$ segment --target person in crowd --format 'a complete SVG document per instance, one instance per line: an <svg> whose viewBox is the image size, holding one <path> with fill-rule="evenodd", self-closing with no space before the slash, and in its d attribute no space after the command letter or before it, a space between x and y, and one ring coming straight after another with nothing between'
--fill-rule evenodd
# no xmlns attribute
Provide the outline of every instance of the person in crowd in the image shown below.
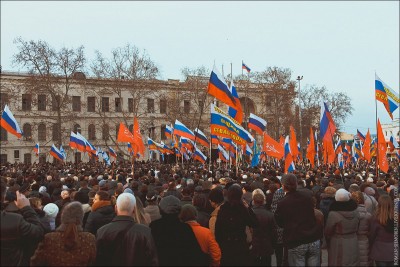
<svg viewBox="0 0 400 267"><path fill-rule="evenodd" d="M47 233L51 231L50 221L46 214L43 210L41 199L36 197L31 197L30 199L29 197L30 204L31 206L37 214L40 220L45 231L45 233Z"/></svg>
<svg viewBox="0 0 400 267"><path fill-rule="evenodd" d="M324 218L324 220L325 224L328 217L328 215L330 206L335 200L335 195L337 190L333 187L330 186L326 187L325 187L324 191L320 196L320 201L319 208L323 214Z"/></svg>
<svg viewBox="0 0 400 267"><path fill-rule="evenodd" d="M81 188L81 190L75 192L74 201L77 201L81 203L84 211L84 215L82 225L83 228L85 228L86 222L89 215L91 211L91 207L89 204L89 196L87 190L85 190Z"/></svg>
<svg viewBox="0 0 400 267"><path fill-rule="evenodd" d="M182 196L181 192L177 190L176 186L176 182L174 180L170 180L168 184L167 190L164 193L164 197L171 195L172 195L180 199L182 198Z"/></svg>
<svg viewBox="0 0 400 267"><path fill-rule="evenodd" d="M84 214L81 202L73 201L65 205L62 211L61 218L61 225L53 232L46 234L43 241L39 245L30 261L31 266L87 266L91 265L95 262L96 250L96 242L95 237L93 234L83 231L82 222Z"/></svg>
<svg viewBox="0 0 400 267"><path fill-rule="evenodd" d="M378 206L376 212L371 219L369 239L370 247L370 256L372 260L374 260L376 267L385 266L394 266L394 227L395 229L394 220L394 205L392 200L390 196L382 193L378 200Z"/></svg>
<svg viewBox="0 0 400 267"><path fill-rule="evenodd" d="M258 221L253 211L249 207L246 202L242 200L243 191L239 184L233 184L228 188L227 195L227 201L223 204L220 207L215 225L215 236L217 241L220 246L222 253L221 262L221 266L229 266L236 265L243 266L249 264L249 246L247 243L246 226L250 227L254 227L258 226Z"/></svg>
<svg viewBox="0 0 400 267"><path fill-rule="evenodd" d="M153 190L147 192L146 199L147 205L144 209L144 211L150 215L150 222L154 221L161 218L160 210L158 204L157 200L158 198L156 192Z"/></svg>
<svg viewBox="0 0 400 267"><path fill-rule="evenodd" d="M287 257L289 266L320 266L320 240L322 230L316 220L314 213L314 206L312 198L312 194L302 191L297 191L297 177L293 174L284 174L281 180L283 189L286 194L284 198L278 202L276 211L275 212L275 219L278 225L283 228L283 241L285 246L287 246Z"/></svg>
<svg viewBox="0 0 400 267"><path fill-rule="evenodd" d="M70 193L71 193L69 189L65 188L65 189L61 191L61 198L58 200L54 202L58 207L60 212L57 214L56 221L56 227L60 226L61 222L61 218L62 210L63 206L70 202L71 202Z"/></svg>
<svg viewBox="0 0 400 267"><path fill-rule="evenodd" d="M251 265L256 266L271 266L271 256L274 252L274 248L276 241L276 235L274 215L271 211L267 210L265 206L265 196L262 192L256 192L257 189L253 191L252 200L253 205L252 209L257 218L259 226L252 229L253 234L250 252L251 256Z"/></svg>
<svg viewBox="0 0 400 267"><path fill-rule="evenodd" d="M121 193L117 199L116 205L117 215L111 222L98 229L96 240L97 249L96 260L96 265L101 266L158 266L158 261L156 247L149 227L143 224L136 223L134 219L135 208L137 200L133 194L129 193Z"/></svg>
<svg viewBox="0 0 400 267"><path fill-rule="evenodd" d="M218 213L220 209L220 206L223 204L224 200L223 192L221 188L217 187L217 188L212 189L209 194L209 201L214 209L211 214L210 216L209 223L209 228L211 232L214 236L215 238L215 226L217 218Z"/></svg>
<svg viewBox="0 0 400 267"><path fill-rule="evenodd" d="M335 197L335 201L331 204L330 209L326 223L324 232L327 243L328 253L328 266L359 266L359 254L357 233L360 219L359 218L359 214L357 210L357 203L350 197L350 193L344 189L340 189L336 191Z"/></svg>
<svg viewBox="0 0 400 267"><path fill-rule="evenodd" d="M151 232L156 245L158 257L158 262L160 266L206 266L208 263L208 259L206 254L202 250L191 227L187 224L180 221L178 216L181 210L180 199L172 195L170 195L162 198L159 204L161 213L161 218L150 223Z"/></svg>
<svg viewBox="0 0 400 267"><path fill-rule="evenodd" d="M49 222L50 227L50 231L54 231L56 228L55 220L57 215L59 211L59 209L57 205L53 203L48 203L48 204L44 206L43 210L46 214L46 216Z"/></svg>
<svg viewBox="0 0 400 267"><path fill-rule="evenodd" d="M369 241L368 239L370 222L371 218L371 214L367 212L364 203L364 197L361 191L356 191L351 193L351 198L358 204L357 210L359 214L360 221L357 234L358 243L359 257L359 266L371 266L372 264L369 259Z"/></svg>
<svg viewBox="0 0 400 267"><path fill-rule="evenodd" d="M276 260L277 266L284 266L288 265L287 262L287 249L284 248L283 241L283 228L279 227L277 224L275 225L277 240L274 249ZM274 192L274 193L272 197L271 206L271 212L275 213L275 212L277 208L277 204L285 195L285 193L281 185L281 181L277 178L275 176L273 180L275 184L276 185L280 187Z"/></svg>
<svg viewBox="0 0 400 267"><path fill-rule="evenodd" d="M114 208L111 204L110 198L109 194L105 191L98 191L95 196L94 201L87 219L86 224L84 230L96 235L97 230L104 225L112 221L115 216Z"/></svg>
<svg viewBox="0 0 400 267"><path fill-rule="evenodd" d="M151 223L151 218L150 214L146 213L143 206L142 202L139 198L135 196L136 199L135 206L136 204L135 209L134 218L136 223L143 224L147 226Z"/></svg>
<svg viewBox="0 0 400 267"><path fill-rule="evenodd" d="M1 213L1 237L0 235L1 243L1 266L28 266L31 257L39 241L40 242L44 235L44 230L39 218L35 211L32 208L28 199L18 191L16 191L16 195L15 206L19 209L20 213L9 212L5 211L4 207L5 205L5 198L7 190L7 185L5 180L1 178L1 183L0 187L2 208Z"/></svg>
<svg viewBox="0 0 400 267"><path fill-rule="evenodd" d="M221 251L219 246L209 229L202 226L197 222L197 209L193 205L189 204L182 205L182 208L179 217L182 222L189 224L192 229L203 252L209 256L209 261L207 266L220 266L221 255Z"/></svg>
<svg viewBox="0 0 400 267"><path fill-rule="evenodd" d="M192 205L196 208L197 212L197 216L196 221L203 227L209 228L210 213L206 212L206 201L207 201L206 197L203 193L199 193L194 195L192 201Z"/></svg>

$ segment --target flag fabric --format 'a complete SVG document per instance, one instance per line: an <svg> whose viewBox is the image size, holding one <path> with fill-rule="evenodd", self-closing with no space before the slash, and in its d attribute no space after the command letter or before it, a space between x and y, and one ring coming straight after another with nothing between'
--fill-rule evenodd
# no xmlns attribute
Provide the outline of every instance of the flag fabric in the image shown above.
<svg viewBox="0 0 400 267"><path fill-rule="evenodd" d="M219 159L220 159L225 162L227 162L229 160L229 156L227 151L219 144L218 145L218 151Z"/></svg>
<svg viewBox="0 0 400 267"><path fill-rule="evenodd" d="M86 152L86 145L85 140L84 140L78 135L71 131L69 146L72 148L74 148L82 152Z"/></svg>
<svg viewBox="0 0 400 267"><path fill-rule="evenodd" d="M129 143L127 143L127 146L129 154L132 156L134 155L134 150L131 144Z"/></svg>
<svg viewBox="0 0 400 267"><path fill-rule="evenodd" d="M218 145L220 143L219 138L215 135L211 135L211 143L214 144Z"/></svg>
<svg viewBox="0 0 400 267"><path fill-rule="evenodd" d="M200 161L203 165L206 162L207 158L196 146L195 148L195 153L193 155L193 159L196 160Z"/></svg>
<svg viewBox="0 0 400 267"><path fill-rule="evenodd" d="M230 89L230 91L233 96L235 100L235 104L237 104L233 107L229 106L228 109L228 114L240 124L243 122L243 112L242 108L237 91L235 86L233 80L231 80Z"/></svg>
<svg viewBox="0 0 400 267"><path fill-rule="evenodd" d="M91 154L96 154L96 150L94 146L82 135L78 132L76 134L79 139L83 141L85 148L84 152L89 152L89 156Z"/></svg>
<svg viewBox="0 0 400 267"><path fill-rule="evenodd" d="M5 105L0 121L0 126L4 128L6 131L14 135L19 139L23 134L17 122L9 108L8 105Z"/></svg>
<svg viewBox="0 0 400 267"><path fill-rule="evenodd" d="M51 146L50 155L51 155L55 158L61 161L65 160L64 159L63 155L62 154L59 150L59 148L58 150L54 144Z"/></svg>
<svg viewBox="0 0 400 267"><path fill-rule="evenodd" d="M339 169L343 169L344 168L343 153L340 152L338 155L338 161Z"/></svg>
<svg viewBox="0 0 400 267"><path fill-rule="evenodd" d="M375 94L376 100L377 100L383 103L388 113L392 120L393 120L393 115L394 111L399 107L400 100L399 102L399 95L395 92L387 85L375 74Z"/></svg>
<svg viewBox="0 0 400 267"><path fill-rule="evenodd" d="M332 139L334 135L336 128L330 112L326 103L322 102L321 108L320 127L320 136L323 141L330 141L332 144Z"/></svg>
<svg viewBox="0 0 400 267"><path fill-rule="evenodd" d="M178 120L176 118L174 128L174 134L179 136L182 137L189 138L187 139L193 140L195 139L195 135L194 134L191 130Z"/></svg>
<svg viewBox="0 0 400 267"><path fill-rule="evenodd" d="M194 143L189 139L182 137L181 136L180 141L181 147L183 147L191 151L192 151L194 147Z"/></svg>
<svg viewBox="0 0 400 267"><path fill-rule="evenodd" d="M314 136L312 128L310 126L310 134L309 143L307 148L307 152L306 156L308 160L309 160L312 167L313 168L314 168L315 162L315 158L316 152Z"/></svg>
<svg viewBox="0 0 400 267"><path fill-rule="evenodd" d="M399 161L400 159L400 151L398 148L396 151L396 155L398 159Z"/></svg>
<svg viewBox="0 0 400 267"><path fill-rule="evenodd" d="M299 153L299 150L297 146L297 143L295 131L293 127L294 126L290 126L290 136L289 143L292 155L294 159L296 159Z"/></svg>
<svg viewBox="0 0 400 267"><path fill-rule="evenodd" d="M327 140L329 141L324 141L322 145L324 156L324 163L327 164L334 163L336 155L334 149L332 142L332 141Z"/></svg>
<svg viewBox="0 0 400 267"><path fill-rule="evenodd" d="M37 156L38 156L40 152L39 143L36 143L36 144L33 149L36 155Z"/></svg>
<svg viewBox="0 0 400 267"><path fill-rule="evenodd" d="M266 155L273 157L277 159L281 159L284 155L284 148L281 144L276 141L266 133L264 131L263 136L263 151L265 151Z"/></svg>
<svg viewBox="0 0 400 267"><path fill-rule="evenodd" d="M110 156L116 158L117 158L117 153L110 147L108 147Z"/></svg>
<svg viewBox="0 0 400 267"><path fill-rule="evenodd" d="M368 130L365 139L364 144L362 150L364 157L364 159L368 161L369 164L371 160L371 151L370 153L371 145L371 138L369 128Z"/></svg>
<svg viewBox="0 0 400 267"><path fill-rule="evenodd" d="M200 129L196 128L194 131L194 132L196 139L196 143L198 143L203 146L205 147L209 147L210 145L210 144L206 136Z"/></svg>
<svg viewBox="0 0 400 267"><path fill-rule="evenodd" d="M242 62L242 69L246 70L248 73L252 70L246 65L246 64Z"/></svg>
<svg viewBox="0 0 400 267"><path fill-rule="evenodd" d="M365 142L366 137L357 129L357 135L362 142Z"/></svg>
<svg viewBox="0 0 400 267"><path fill-rule="evenodd" d="M260 150L257 149L257 144L256 140L254 140L253 147L253 154L254 152L253 157L251 163L251 167L254 167L258 165L260 160Z"/></svg>
<svg viewBox="0 0 400 267"><path fill-rule="evenodd" d="M111 164L110 158L106 151L102 151L101 155L102 155L103 160L105 161L106 165L110 166Z"/></svg>
<svg viewBox="0 0 400 267"><path fill-rule="evenodd" d="M334 149L336 154L340 154L338 153L342 152L341 147L341 143L342 145L341 141L340 137L339 137L336 144L335 145Z"/></svg>
<svg viewBox="0 0 400 267"><path fill-rule="evenodd" d="M250 146L248 145L250 144L246 144L246 154L247 156L251 156L253 153L253 152Z"/></svg>
<svg viewBox="0 0 400 267"><path fill-rule="evenodd" d="M119 126L119 128L117 138L117 142L128 142L132 144L135 142L134 136L133 135L125 125L121 122Z"/></svg>
<svg viewBox="0 0 400 267"><path fill-rule="evenodd" d="M64 150L62 145L60 145L60 149L59 150L61 154L62 154L64 159L66 159L66 154L65 150Z"/></svg>
<svg viewBox="0 0 400 267"><path fill-rule="evenodd" d="M399 147L399 145L397 141L396 140L393 135L391 135L388 143L390 148L390 152L393 152L395 148Z"/></svg>
<svg viewBox="0 0 400 267"><path fill-rule="evenodd" d="M263 135L263 131L265 130L267 123L265 120L259 117L254 114L250 113L249 121L248 124L248 128L251 129L252 129L261 135Z"/></svg>
<svg viewBox="0 0 400 267"><path fill-rule="evenodd" d="M210 77L208 85L207 93L213 96L217 99L221 101L229 106L234 107L236 106L236 102L235 99L230 91L228 86L224 78L218 71L214 65L213 70L213 72L212 70Z"/></svg>
<svg viewBox="0 0 400 267"><path fill-rule="evenodd" d="M171 139L172 139L173 130L174 130L172 126L168 125L166 125L165 134L166 138Z"/></svg>
<svg viewBox="0 0 400 267"><path fill-rule="evenodd" d="M138 120L135 116L134 118L133 131L133 137L134 141L132 145L137 154L139 154L142 156L144 156L145 150L145 146L143 142L142 135L141 137L140 129L139 125Z"/></svg>
<svg viewBox="0 0 400 267"><path fill-rule="evenodd" d="M289 136L286 136L285 141L284 148L285 166L285 173L293 172L295 169L295 167L292 154L291 153L290 145Z"/></svg>
<svg viewBox="0 0 400 267"><path fill-rule="evenodd" d="M386 173L387 173L389 168L388 161L386 155L387 147L383 132L380 122L379 118L378 120L377 131L378 144L377 142L378 148L378 152L377 150L378 156L378 163L379 169Z"/></svg>
<svg viewBox="0 0 400 267"><path fill-rule="evenodd" d="M151 150L158 150L159 146L158 144L149 137L148 138L148 149Z"/></svg>

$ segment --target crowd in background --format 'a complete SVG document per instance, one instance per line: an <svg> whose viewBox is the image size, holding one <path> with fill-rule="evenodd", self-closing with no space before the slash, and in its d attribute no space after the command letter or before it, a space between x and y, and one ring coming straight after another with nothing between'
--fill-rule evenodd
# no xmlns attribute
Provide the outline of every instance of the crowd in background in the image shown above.
<svg viewBox="0 0 400 267"><path fill-rule="evenodd" d="M394 238L395 222L394 201L398 198L399 162L392 162L388 174L376 172L375 166L364 163L350 165L343 169L325 165L313 168L300 164L292 174L283 174L281 169L274 164L264 163L257 167L244 167L229 169L214 166L209 170L207 166L190 163L183 165L163 164L159 162L142 162L136 161L133 169L131 162L121 162L108 167L99 162L57 164L49 163L28 165L22 164L4 164L0 168L2 205L1 226L1 266L81 266L85 265L114 266L128 265L137 266L270 266L274 256L277 266L321 266L321 249L327 249L329 266L394 266Z"/></svg>

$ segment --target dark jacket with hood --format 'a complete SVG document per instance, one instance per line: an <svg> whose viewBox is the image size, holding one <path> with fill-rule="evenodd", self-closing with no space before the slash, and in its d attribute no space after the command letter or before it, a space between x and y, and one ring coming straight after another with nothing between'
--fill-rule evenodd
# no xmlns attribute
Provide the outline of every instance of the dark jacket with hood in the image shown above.
<svg viewBox="0 0 400 267"><path fill-rule="evenodd" d="M104 225L110 223L116 215L113 206L111 206L110 201L101 201L105 203L103 204L105 205L100 205L97 209L93 210L94 206L92 206L92 210L89 214L85 225L84 230L93 234L96 235L97 230Z"/></svg>
<svg viewBox="0 0 400 267"><path fill-rule="evenodd" d="M369 241L370 245L370 256L373 260L378 261L393 261L394 257L394 219L389 219L386 225L381 225L377 219L374 218L371 220L370 229Z"/></svg>

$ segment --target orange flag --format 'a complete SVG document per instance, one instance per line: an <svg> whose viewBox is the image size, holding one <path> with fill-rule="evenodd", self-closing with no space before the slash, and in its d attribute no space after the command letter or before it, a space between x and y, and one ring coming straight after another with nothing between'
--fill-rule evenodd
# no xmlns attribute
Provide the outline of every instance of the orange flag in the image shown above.
<svg viewBox="0 0 400 267"><path fill-rule="evenodd" d="M134 117L133 134L134 141L133 146L135 147L135 151L143 156L144 156L145 148L142 137L141 135L138 121L136 117Z"/></svg>
<svg viewBox="0 0 400 267"><path fill-rule="evenodd" d="M290 128L290 145L291 153L293 157L293 159L297 159L297 157L299 153L297 145L297 142L295 132L293 127L291 125Z"/></svg>
<svg viewBox="0 0 400 267"><path fill-rule="evenodd" d="M387 145L384 137L382 128L380 122L379 118L378 121L377 129L378 145L378 163L379 169L386 173L388 172L389 166L388 161L386 157Z"/></svg>
<svg viewBox="0 0 400 267"><path fill-rule="evenodd" d="M284 147L272 138L266 133L264 131L263 136L264 136L263 139L264 139L263 144L263 151L268 155L275 158L280 159L284 156Z"/></svg>
<svg viewBox="0 0 400 267"><path fill-rule="evenodd" d="M371 157L371 151L370 153L371 145L371 138L369 128L362 148L362 151L364 155L364 159L368 161L368 163L370 163Z"/></svg>
<svg viewBox="0 0 400 267"><path fill-rule="evenodd" d="M323 144L324 156L324 163L327 164L334 163L336 154L335 153L334 148L332 142L333 141L328 140L324 140Z"/></svg>
<svg viewBox="0 0 400 267"><path fill-rule="evenodd" d="M280 138L279 142L282 147L284 147L285 138L282 136L280 136Z"/></svg>
<svg viewBox="0 0 400 267"><path fill-rule="evenodd" d="M315 150L315 143L314 136L311 126L310 128L310 135L309 144L307 148L307 154L306 156L308 160L309 158L312 168L314 168L316 151Z"/></svg>
<svg viewBox="0 0 400 267"><path fill-rule="evenodd" d="M121 122L120 124L117 138L117 142L125 142L134 143L134 137L127 127Z"/></svg>

